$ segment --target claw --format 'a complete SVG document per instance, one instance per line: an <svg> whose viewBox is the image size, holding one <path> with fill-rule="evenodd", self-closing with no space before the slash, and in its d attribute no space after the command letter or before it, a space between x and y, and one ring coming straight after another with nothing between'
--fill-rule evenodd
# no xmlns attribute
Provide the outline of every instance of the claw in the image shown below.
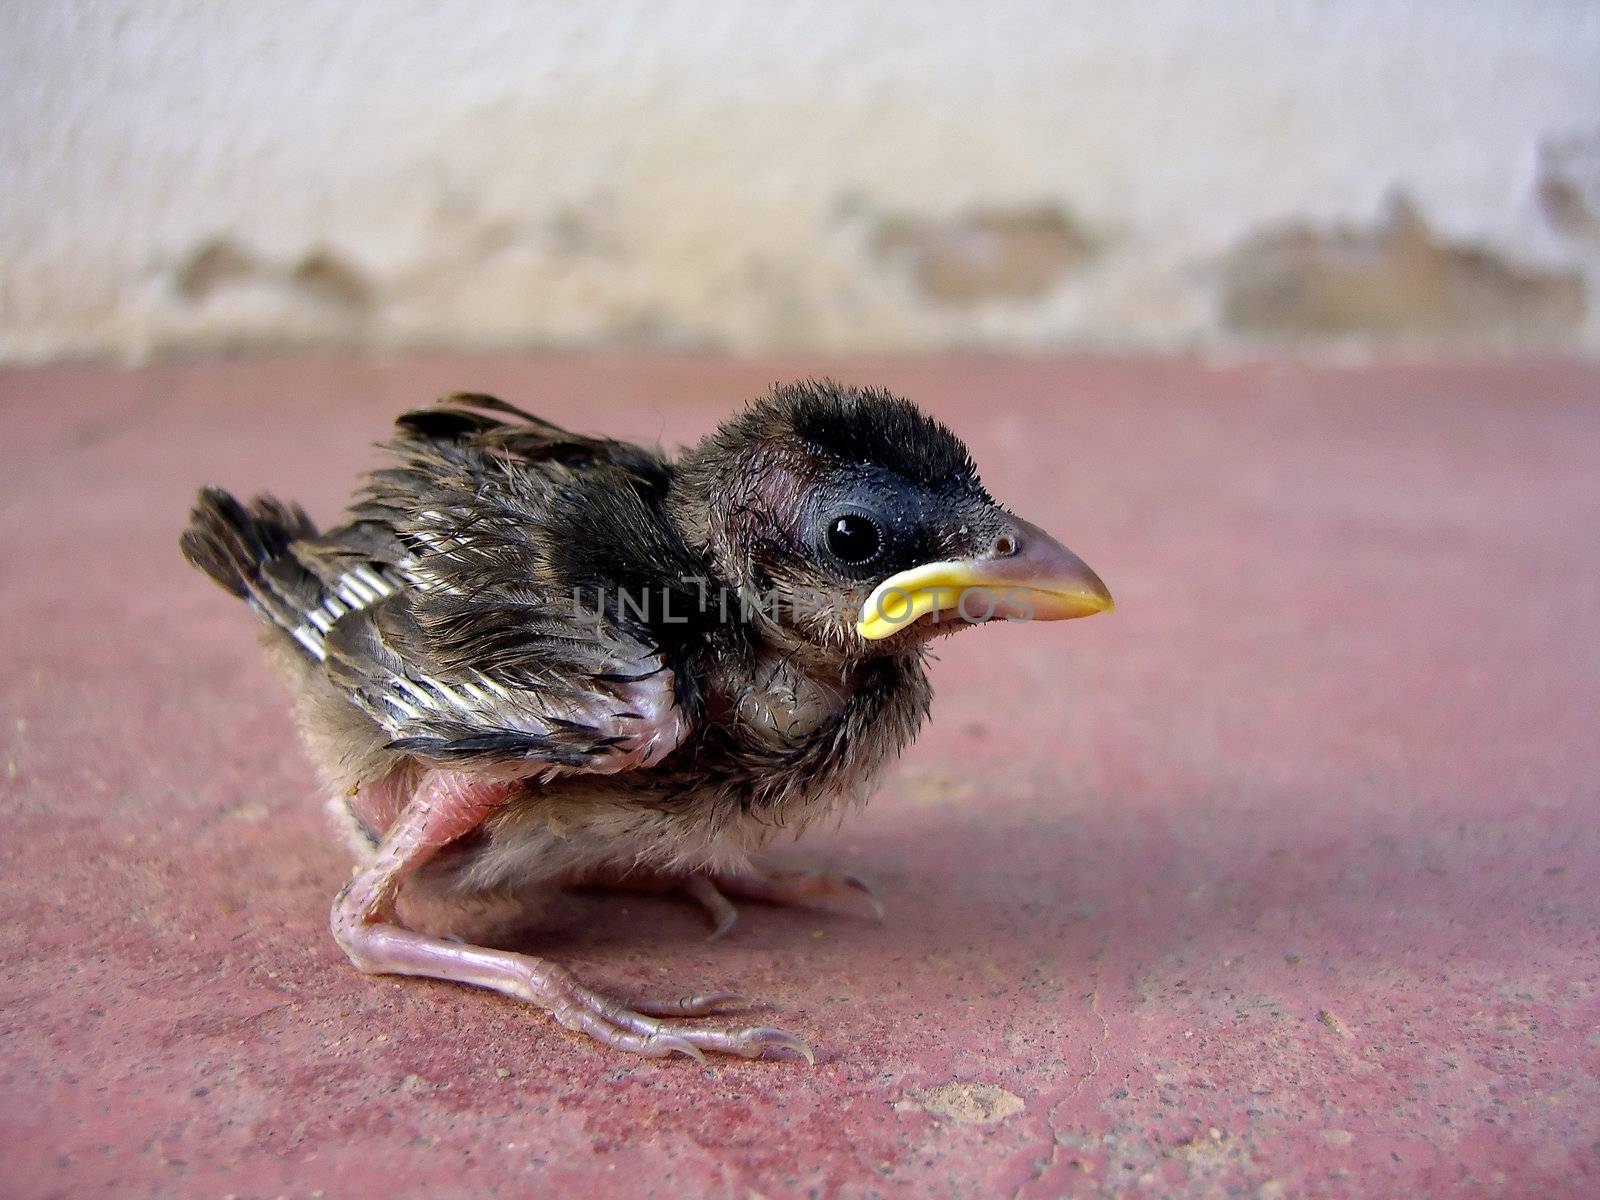
<svg viewBox="0 0 1600 1200"><path fill-rule="evenodd" d="M852 895L861 897L868 904L873 915L881 922L884 917L884 908L872 887L862 878L826 871L796 870L788 871L739 873L715 876L702 890L709 889L707 899L695 896L710 909L714 903L728 904L722 892L770 903L811 905Z"/></svg>
<svg viewBox="0 0 1600 1200"><path fill-rule="evenodd" d="M706 1058L702 1051L691 1042L682 1037L671 1035L658 1035L651 1039L652 1044L664 1048L667 1053L676 1052L692 1059L702 1066L706 1064Z"/></svg>
<svg viewBox="0 0 1600 1200"><path fill-rule="evenodd" d="M815 1053L808 1043L791 1034L779 1029L762 1027L745 1031L745 1036L756 1042L756 1053L750 1057L763 1057L768 1049L787 1049L804 1058L810 1066L815 1066Z"/></svg>
<svg viewBox="0 0 1600 1200"><path fill-rule="evenodd" d="M881 923L885 918L885 911L884 906L871 886L865 881L855 876L843 876L840 881L847 887L860 893L869 904L876 919Z"/></svg>

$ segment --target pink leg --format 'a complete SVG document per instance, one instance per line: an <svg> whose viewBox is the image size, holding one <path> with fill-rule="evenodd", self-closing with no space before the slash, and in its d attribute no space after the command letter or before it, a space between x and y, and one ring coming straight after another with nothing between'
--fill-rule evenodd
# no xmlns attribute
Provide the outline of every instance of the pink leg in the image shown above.
<svg viewBox="0 0 1600 1200"><path fill-rule="evenodd" d="M715 940L726 934L736 923L738 915L736 907L727 899L710 878L703 876L690 876L683 884L684 892L703 907L712 920L713 928L707 940Z"/></svg>
<svg viewBox="0 0 1600 1200"><path fill-rule="evenodd" d="M858 877L825 870L754 871L715 875L710 878L717 889L726 894L770 903L803 906L840 899L864 899L878 920L884 917L883 906L870 886Z"/></svg>
<svg viewBox="0 0 1600 1200"><path fill-rule="evenodd" d="M584 986L561 966L533 956L475 946L419 934L398 925L394 903L403 880L450 842L475 828L506 801L515 785L483 781L461 772L435 771L426 776L379 845L373 863L338 894L331 913L331 931L354 965L364 972L434 977L491 989L545 1008L564 1026L585 1033L610 1046L653 1057L679 1053L701 1060L706 1049L755 1059L769 1049L790 1049L813 1061L809 1046L781 1030L757 1027L725 1032L660 1017L704 1017L738 997L724 992L626 1005Z"/></svg>
<svg viewBox="0 0 1600 1200"><path fill-rule="evenodd" d="M678 889L705 909L714 927L707 940L718 939L734 928L739 910L728 900L729 895L777 904L806 906L835 899L864 899L878 920L883 920L884 909L869 885L855 876L820 870L765 871L757 868L744 872L703 874L683 876L637 872L595 880L598 885L664 893Z"/></svg>

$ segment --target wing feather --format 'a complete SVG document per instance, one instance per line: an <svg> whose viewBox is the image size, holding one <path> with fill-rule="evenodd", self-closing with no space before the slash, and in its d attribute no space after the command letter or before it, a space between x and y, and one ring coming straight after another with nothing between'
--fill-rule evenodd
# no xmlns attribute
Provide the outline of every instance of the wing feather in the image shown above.
<svg viewBox="0 0 1600 1200"><path fill-rule="evenodd" d="M640 513L665 523L652 507L669 470L660 458L639 447L575 435L490 398L457 395L438 408L402 416L397 439L386 447L399 463L373 473L348 525L291 547L299 576L315 576L344 611L319 610L326 628L318 630L328 677L389 734L396 750L452 762L502 763L514 769L612 772L653 765L683 741L691 724L665 653L640 625L623 623L597 605L585 606L560 567L551 513L578 485L603 475Z"/></svg>

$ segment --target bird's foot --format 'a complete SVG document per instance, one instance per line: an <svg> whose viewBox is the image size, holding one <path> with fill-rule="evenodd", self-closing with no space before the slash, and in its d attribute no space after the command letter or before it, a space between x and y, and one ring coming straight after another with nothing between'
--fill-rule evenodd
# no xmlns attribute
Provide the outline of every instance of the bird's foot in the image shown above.
<svg viewBox="0 0 1600 1200"><path fill-rule="evenodd" d="M679 1053L703 1062L705 1050L755 1060L770 1051L789 1050L814 1065L816 1056L810 1046L800 1038L777 1028L755 1026L734 1030L708 1028L689 1019L720 1014L726 1005L743 1003L744 997L732 992L716 992L671 1000L641 999L628 1004L587 987L562 970L565 979L560 986L562 1009L550 1008L558 1021L613 1047L655 1057Z"/></svg>
<svg viewBox="0 0 1600 1200"><path fill-rule="evenodd" d="M370 864L339 893L330 912L331 933L354 965L363 972L428 977L490 989L545 1009L561 1024L609 1046L650 1057L682 1054L702 1062L706 1051L757 1059L770 1051L789 1050L814 1063L814 1053L803 1041L781 1030L757 1026L731 1030L705 1027L694 1019L718 1014L741 997L729 992L713 992L676 999L638 1001L630 1005L585 986L561 966L536 957L424 934L402 926L395 907L400 882L440 848L480 824L484 815L505 802L510 785L483 782L455 772L436 771L429 774L386 833Z"/></svg>
<svg viewBox="0 0 1600 1200"><path fill-rule="evenodd" d="M707 910L713 924L710 940L725 935L737 922L738 910L727 897L734 896L777 904L808 906L844 899L868 904L876 919L883 920L883 906L869 885L858 877L826 870L770 870L752 869L747 871L692 876L682 884L684 892Z"/></svg>
<svg viewBox="0 0 1600 1200"><path fill-rule="evenodd" d="M583 985L567 969L541 958L425 936L392 924L376 922L345 928L342 943L353 961L362 971L431 977L488 988L544 1009L563 1025L614 1048L657 1059L678 1053L702 1062L706 1051L754 1059L773 1051L788 1050L814 1064L814 1053L804 1041L780 1029L756 1026L730 1030L705 1027L694 1019L718 1015L744 999L736 993L720 991L673 999L644 999L627 1003Z"/></svg>

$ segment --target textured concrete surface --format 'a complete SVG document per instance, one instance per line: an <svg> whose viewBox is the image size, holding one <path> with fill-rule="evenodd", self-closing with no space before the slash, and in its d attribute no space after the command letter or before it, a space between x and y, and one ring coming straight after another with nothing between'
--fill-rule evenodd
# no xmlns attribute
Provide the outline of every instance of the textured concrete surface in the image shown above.
<svg viewBox="0 0 1600 1200"><path fill-rule="evenodd" d="M270 361L117 372L66 368L0 374L0 613L4 613L0 838L0 1190L10 1196L971 1196L1590 1196L1600 1195L1600 829L1600 479L1600 370L1555 364L1337 369L964 360L729 363L615 358L550 360ZM584 894L559 907L532 943L618 991L737 986L822 1050L819 1064L644 1062L598 1049L509 1001L448 985L357 976L325 935L326 904L347 870L243 610L180 563L173 541L195 483L275 487L329 518L392 412L454 386L498 390L559 420L641 437L690 438L768 381L817 369L913 394L967 435L995 493L1058 532L1103 573L1121 602L1115 615L1067 625L967 631L942 649L934 724L859 821L781 852L792 861L835 863L878 882L887 921L749 906L731 938L708 946L699 912L669 899Z"/></svg>
<svg viewBox="0 0 1600 1200"><path fill-rule="evenodd" d="M0 227L0 360L264 346L460 347L643 346L751 351L1280 345L1286 340L1502 342L1600 352L1600 10L1589 0L1349 0L1274 4L1145 0L1135 16L1100 0L897 0L730 5L713 0L480 0L468 10L427 0L278 0L270 6L195 0L26 0L0 6L0 169L7 209ZM1407 196L1425 233L1395 238L1387 194ZM1263 321L1255 298L1264 284L1289 314Z"/></svg>

